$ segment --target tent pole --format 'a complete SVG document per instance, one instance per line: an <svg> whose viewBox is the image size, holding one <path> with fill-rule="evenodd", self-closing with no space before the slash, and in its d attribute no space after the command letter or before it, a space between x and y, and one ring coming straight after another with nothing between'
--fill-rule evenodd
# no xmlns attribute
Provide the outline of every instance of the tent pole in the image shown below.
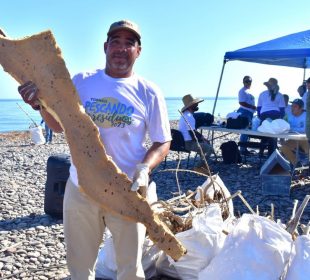
<svg viewBox="0 0 310 280"><path fill-rule="evenodd" d="M212 115L214 115L215 110L217 101L220 88L222 79L225 66L225 65L227 61L228 60L224 59L222 68L220 77L217 90L215 99L212 112Z"/></svg>

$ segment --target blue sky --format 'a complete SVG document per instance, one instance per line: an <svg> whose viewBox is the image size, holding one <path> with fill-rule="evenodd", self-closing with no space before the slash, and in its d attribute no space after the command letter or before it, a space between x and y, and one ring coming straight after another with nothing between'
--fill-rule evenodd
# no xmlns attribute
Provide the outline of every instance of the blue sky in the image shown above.
<svg viewBox="0 0 310 280"><path fill-rule="evenodd" d="M130 19L139 24L142 34L142 53L135 66L135 72L158 84L162 89L166 97L180 97L189 93L195 96L215 96L225 52L231 51L285 35L310 29L308 0L262 0L256 1L232 0L158 0L154 1L146 0L87 0L1 0L1 10L0 25L11 38L20 38L49 29L53 32L71 74L96 68L103 68L105 64L103 46L108 28L111 23L120 19ZM266 88L262 83L272 77L279 79L280 91L289 95L292 99L297 96L297 87L302 82L303 70L295 68L280 67L233 61L226 64L220 96L236 96L242 84L243 75L250 75L253 79L252 91L256 98ZM0 68L0 98L19 98L17 91L17 83Z"/></svg>

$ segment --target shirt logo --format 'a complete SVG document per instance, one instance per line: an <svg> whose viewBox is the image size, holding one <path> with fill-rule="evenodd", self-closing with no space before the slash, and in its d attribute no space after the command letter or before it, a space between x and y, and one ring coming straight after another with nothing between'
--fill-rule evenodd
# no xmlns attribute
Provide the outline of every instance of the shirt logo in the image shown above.
<svg viewBox="0 0 310 280"><path fill-rule="evenodd" d="M133 121L132 119L132 115L134 111L134 106L128 106L120 102L116 99L111 97L101 98L102 99L95 98L91 98L90 101L86 101L85 105L85 109L86 113L90 116L97 126L105 128L118 127L123 128L127 125L131 125Z"/></svg>

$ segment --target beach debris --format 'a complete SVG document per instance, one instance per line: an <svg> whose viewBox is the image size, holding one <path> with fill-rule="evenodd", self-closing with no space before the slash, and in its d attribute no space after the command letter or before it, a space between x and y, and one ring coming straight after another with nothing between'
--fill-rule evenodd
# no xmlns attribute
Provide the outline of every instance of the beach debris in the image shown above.
<svg viewBox="0 0 310 280"><path fill-rule="evenodd" d="M64 130L70 150L72 160L78 171L78 180L82 191L96 203L107 210L128 219L142 223L146 226L149 236L157 245L174 259L177 260L187 252L182 245L152 210L147 201L137 193L130 191L131 182L125 174L120 171L111 158L106 155L104 147L99 135L98 129L89 116L85 113L62 56L59 48L51 31L47 31L19 40L14 40L0 36L0 63L5 71L15 78L21 84L32 80L38 87L38 97L42 106L58 121Z"/></svg>
<svg viewBox="0 0 310 280"><path fill-rule="evenodd" d="M295 215L295 210L293 210L292 219L288 222L286 230L295 237L296 235L295 231L296 231L298 224L299 226L300 219L304 211L304 210L308 203L310 198L310 195L306 195L302 203L296 212L296 214ZM294 204L294 209L296 209L297 205L296 200Z"/></svg>

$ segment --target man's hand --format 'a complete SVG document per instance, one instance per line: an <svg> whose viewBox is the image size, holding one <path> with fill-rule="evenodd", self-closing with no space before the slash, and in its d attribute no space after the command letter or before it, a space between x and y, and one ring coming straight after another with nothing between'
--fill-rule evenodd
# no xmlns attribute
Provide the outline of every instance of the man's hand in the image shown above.
<svg viewBox="0 0 310 280"><path fill-rule="evenodd" d="M133 183L131 187L131 191L138 191L140 187L146 187L147 189L149 182L149 170L150 172L149 166L148 164L140 163L141 164L137 164L135 173L133 179Z"/></svg>
<svg viewBox="0 0 310 280"><path fill-rule="evenodd" d="M33 83L33 82L29 81L18 87L18 91L23 99L25 103L29 104L34 110L40 110L40 102L37 96L38 90L37 86Z"/></svg>

